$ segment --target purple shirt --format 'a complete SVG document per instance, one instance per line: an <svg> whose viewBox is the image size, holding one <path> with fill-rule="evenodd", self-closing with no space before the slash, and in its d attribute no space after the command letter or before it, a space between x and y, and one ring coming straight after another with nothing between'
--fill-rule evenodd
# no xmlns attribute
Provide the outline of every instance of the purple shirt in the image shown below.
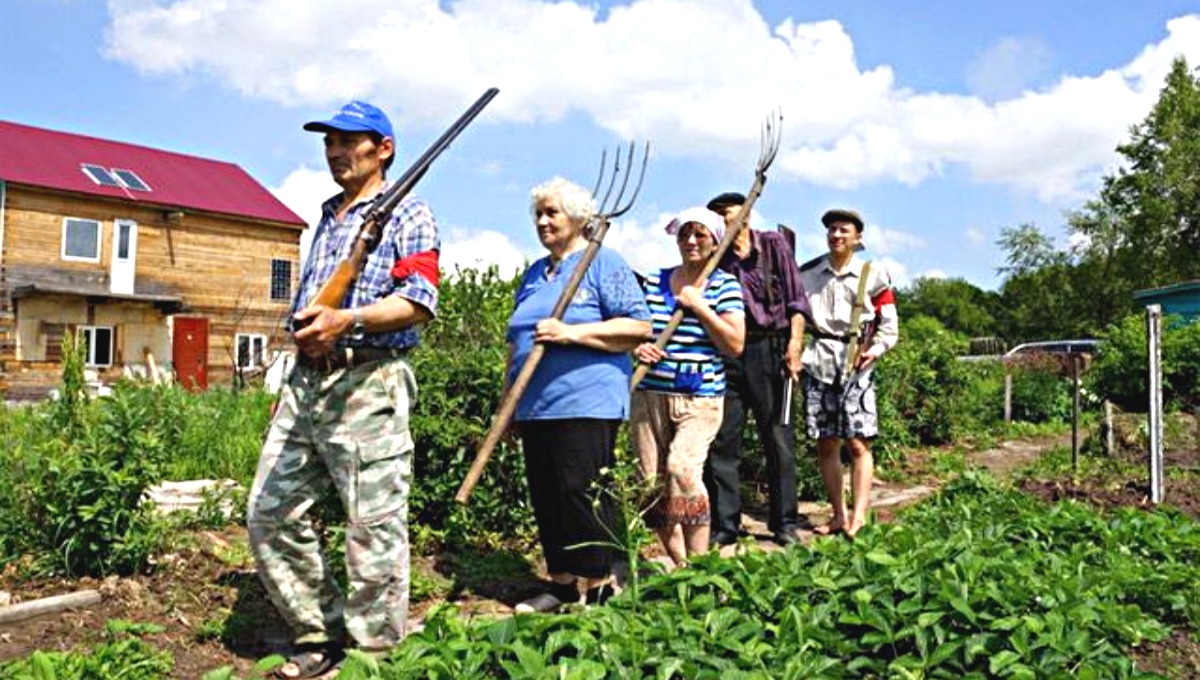
<svg viewBox="0 0 1200 680"><path fill-rule="evenodd" d="M810 315L810 308L801 284L799 271L791 248L783 235L775 232L751 231L751 252L744 258L739 258L732 247L722 257L718 267L736 276L743 289L747 332L786 331L790 328L790 318L796 314ZM769 293L765 282L769 277L771 285Z"/></svg>

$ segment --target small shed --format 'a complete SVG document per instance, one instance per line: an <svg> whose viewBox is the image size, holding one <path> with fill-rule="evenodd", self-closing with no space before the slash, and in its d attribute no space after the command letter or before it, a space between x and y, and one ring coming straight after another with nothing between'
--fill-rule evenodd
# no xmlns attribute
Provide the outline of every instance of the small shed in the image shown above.
<svg viewBox="0 0 1200 680"><path fill-rule="evenodd" d="M1144 306L1155 304L1161 305L1164 316L1177 315L1183 318L1186 324L1200 320L1200 279L1180 282L1166 286L1136 291L1133 296L1138 302Z"/></svg>

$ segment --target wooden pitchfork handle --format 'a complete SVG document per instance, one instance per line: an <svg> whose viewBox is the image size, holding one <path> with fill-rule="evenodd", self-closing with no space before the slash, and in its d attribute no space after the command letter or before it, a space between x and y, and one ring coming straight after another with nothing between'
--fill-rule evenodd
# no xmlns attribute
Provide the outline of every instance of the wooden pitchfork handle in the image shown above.
<svg viewBox="0 0 1200 680"><path fill-rule="evenodd" d="M635 202L644 180L650 149L648 142L642 155L640 172L627 202L623 202L635 165L635 145L630 143L623 179L618 182L621 171L621 153L617 153L611 177L594 219L595 227L580 260L554 306L550 318L561 320L595 257L609 228L610 220L627 212ZM465 504L481 476L496 446L508 428L519 402L546 350L546 345L539 343L534 346L506 394L466 476L455 496L457 503ZM605 176L605 156L602 155L600 172L591 195L596 196ZM620 188L611 204L609 200L619 183Z"/></svg>
<svg viewBox="0 0 1200 680"><path fill-rule="evenodd" d="M762 146L753 184L733 225L729 226L717 248L706 263L702 271L693 283L694 287L703 287L712 273L717 267L721 259L750 217L751 209L760 196L766 181L766 173L774 159L779 147L782 116L778 113L764 125ZM685 312L683 307L679 305L673 312L666 326L655 342L655 346L663 350L682 322ZM632 394L651 366L640 362L634 370L630 383L630 390Z"/></svg>
<svg viewBox="0 0 1200 680"><path fill-rule="evenodd" d="M489 461L495 447L508 429L517 406L546 350L546 344L536 343L506 394L494 417L492 425L477 453L476 457L455 496L455 501L465 505ZM602 219L597 225L593 235L554 307L549 318L561 320L597 253L609 226L608 219Z"/></svg>
<svg viewBox="0 0 1200 680"><path fill-rule="evenodd" d="M750 210L761 193L765 176L758 176L747 197L742 210L735 219L734 224L727 229L716 249L706 263L701 273L692 284L697 287L704 286L709 277L717 267L721 259L749 218ZM685 312L683 306L677 306L664 329L655 342L656 347L664 349L682 322ZM630 389L632 393L650 368L650 364L639 363L631 376Z"/></svg>

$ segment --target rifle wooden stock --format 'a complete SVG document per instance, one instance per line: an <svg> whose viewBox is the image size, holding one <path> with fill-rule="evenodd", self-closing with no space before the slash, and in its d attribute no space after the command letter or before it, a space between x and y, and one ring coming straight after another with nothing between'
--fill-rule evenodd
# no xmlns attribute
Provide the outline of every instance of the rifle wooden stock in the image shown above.
<svg viewBox="0 0 1200 680"><path fill-rule="evenodd" d="M319 305L331 308L340 308L356 280L365 260L366 248L361 240L355 243L354 249L349 257L338 265L337 269L325 282L311 301L310 305Z"/></svg>
<svg viewBox="0 0 1200 680"><path fill-rule="evenodd" d="M341 263L330 278L323 283L317 294L308 304L336 308L341 308L347 294L355 283L370 252L378 241L382 225L388 220L399 203L409 194L435 161L490 102L500 91L493 87L486 91L431 145L369 209L363 220L350 255Z"/></svg>
<svg viewBox="0 0 1200 680"><path fill-rule="evenodd" d="M476 456L455 497L456 502L466 505L497 445L509 426L518 404L546 350L546 345L538 343L534 346L506 394L493 419L490 429L477 451ZM599 249L609 226L607 219L602 219L597 225L586 249L552 310L550 318L561 320Z"/></svg>

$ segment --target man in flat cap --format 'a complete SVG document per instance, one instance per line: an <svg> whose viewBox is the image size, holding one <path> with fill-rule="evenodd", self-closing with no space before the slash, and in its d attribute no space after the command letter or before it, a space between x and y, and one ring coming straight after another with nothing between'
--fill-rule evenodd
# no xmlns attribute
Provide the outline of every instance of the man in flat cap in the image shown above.
<svg viewBox="0 0 1200 680"><path fill-rule="evenodd" d="M290 325L298 351L297 365L282 388L250 494L247 518L251 543L266 590L296 636L294 654L274 673L277 678L320 678L340 663L347 645L382 655L405 635L409 597L408 497L414 444L409 429L409 409L416 396L415 377L404 355L418 343L417 327L436 314L439 242L436 224L427 204L411 194L402 200L384 224L353 289L337 307L313 303L317 292L350 253L371 203L389 187L385 174L395 158L395 135L386 114L371 104L354 100L328 119L306 123L304 130L322 133L327 165L341 191L325 202L291 308ZM343 596L321 552L321 543L309 512L315 502L329 491L335 491L346 513L345 550L348 590Z"/></svg>
<svg viewBox="0 0 1200 680"><path fill-rule="evenodd" d="M829 252L800 266L800 273L811 311L808 344L803 354L807 434L818 441L818 465L833 513L830 523L814 530L819 534L844 533L852 538L867 521L874 461L868 444L878 433L873 371L876 360L897 342L899 323L889 277L884 268L859 258L864 221L854 210L831 209L822 216ZM853 512L848 513L844 497L841 449L844 441L851 458L851 488L854 504Z"/></svg>
<svg viewBox="0 0 1200 680"><path fill-rule="evenodd" d="M741 505L738 470L741 458L741 442L747 407L752 412L768 468L769 510L768 525L776 542L784 546L797 541L798 517L794 445L791 427L780 424L785 381L797 379L801 370L801 354L808 303L801 284L793 250L782 233L751 230L749 215L718 267L736 276L743 290L746 329L744 353L739 357L725 360L727 375L723 420L706 462L705 481L709 493L712 516L711 542L716 546L735 543L741 530ZM737 193L723 193L712 199L706 206L721 215L730 229L743 208L746 197Z"/></svg>

